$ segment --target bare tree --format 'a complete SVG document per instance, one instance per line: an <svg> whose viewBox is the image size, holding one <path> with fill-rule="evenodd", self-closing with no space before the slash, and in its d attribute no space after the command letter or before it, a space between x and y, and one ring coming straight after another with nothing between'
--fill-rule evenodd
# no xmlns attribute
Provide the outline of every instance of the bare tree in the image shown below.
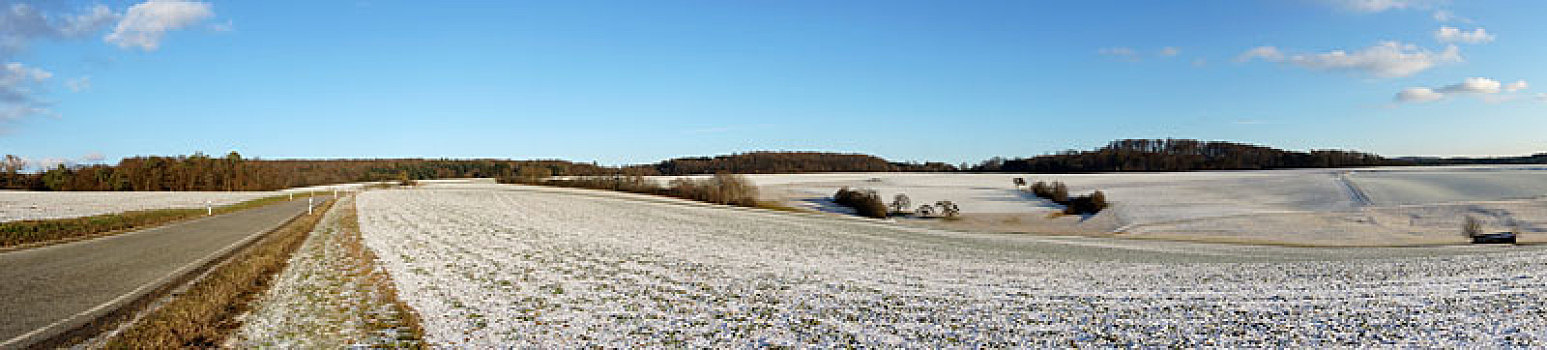
<svg viewBox="0 0 1547 350"><path fill-rule="evenodd" d="M3 162L0 162L0 173L11 175L13 175L25 169L27 165L27 161L20 157L8 154L4 158Z"/></svg>
<svg viewBox="0 0 1547 350"><path fill-rule="evenodd" d="M935 206L939 209L942 216L947 217L955 217L959 215L960 211L959 207L954 203L950 201L938 201Z"/></svg>
<svg viewBox="0 0 1547 350"><path fill-rule="evenodd" d="M1464 235L1470 238L1479 236L1483 234L1482 224L1479 220L1472 216L1469 215L1464 218L1462 232Z"/></svg>
<svg viewBox="0 0 1547 350"><path fill-rule="evenodd" d="M893 200L890 205L893 211L901 213L908 209L911 205L911 199L905 194L900 193L895 195Z"/></svg>

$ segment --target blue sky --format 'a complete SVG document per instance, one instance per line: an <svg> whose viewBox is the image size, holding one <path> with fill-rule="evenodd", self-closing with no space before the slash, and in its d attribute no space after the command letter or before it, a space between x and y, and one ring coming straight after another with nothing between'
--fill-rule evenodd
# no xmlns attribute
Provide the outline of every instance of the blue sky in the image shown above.
<svg viewBox="0 0 1547 350"><path fill-rule="evenodd" d="M1239 1L718 1L397 2L393 1L30 2L0 1L8 11L0 22L0 153L22 155L37 163L113 161L124 156L230 152L266 158L437 157L555 158L616 164L756 150L812 150L869 153L896 160L974 162L994 156L1025 156L1101 146L1112 139L1173 137L1250 142L1291 149L1344 148L1394 155L1515 155L1547 151L1547 84L1542 62L1547 55L1546 1L1315 0Z"/></svg>

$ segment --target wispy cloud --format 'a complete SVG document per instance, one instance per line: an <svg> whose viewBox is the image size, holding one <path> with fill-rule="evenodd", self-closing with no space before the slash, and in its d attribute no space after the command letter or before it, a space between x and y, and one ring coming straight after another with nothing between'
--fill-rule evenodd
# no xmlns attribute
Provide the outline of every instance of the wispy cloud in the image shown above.
<svg viewBox="0 0 1547 350"><path fill-rule="evenodd" d="M1517 99L1519 96L1512 93L1527 89L1529 85L1524 79L1508 84L1504 84L1497 80L1480 77L1472 77L1457 83L1434 88L1426 87L1409 87L1397 93L1393 100L1399 103L1418 103L1439 101L1455 96L1475 96L1486 102L1494 103L1505 102Z"/></svg>
<svg viewBox="0 0 1547 350"><path fill-rule="evenodd" d="M147 51L157 50L166 33L170 31L184 29L214 16L213 7L210 3L173 0L155 0L131 6L112 32L105 36L104 40L124 48L137 48Z"/></svg>
<svg viewBox="0 0 1547 350"><path fill-rule="evenodd" d="M88 90L91 88L91 78L88 76L83 76L78 78L66 80L64 83L65 87L72 92L80 92Z"/></svg>
<svg viewBox="0 0 1547 350"><path fill-rule="evenodd" d="M1360 13L1378 13L1393 10L1418 9L1430 9L1443 2L1443 0L1323 0L1336 7L1350 11Z"/></svg>
<svg viewBox="0 0 1547 350"><path fill-rule="evenodd" d="M8 62L0 66L0 125L32 115L41 114L48 114L48 103L38 97L44 82L54 75L47 71L15 62Z"/></svg>
<svg viewBox="0 0 1547 350"><path fill-rule="evenodd" d="M120 13L105 5L98 4L71 11L44 11L59 8L50 4L34 5L28 1L14 1L0 0L0 66L0 111L0 130L4 129L12 122L30 116L59 116L49 108L52 103L44 100L44 82L54 75L44 68L14 61L16 57L28 50L32 43L43 40L79 39L93 36L112 26L113 30L102 38L106 42L126 48L137 48L148 51L156 50L167 32L182 29L214 16L210 3L180 0L152 0L132 5L124 12ZM89 76L64 81L63 86L68 90L77 92L89 89L91 85Z"/></svg>
<svg viewBox="0 0 1547 350"><path fill-rule="evenodd" d="M1273 46L1263 46L1250 49L1237 57L1238 63L1259 59L1270 62L1289 64L1312 70L1323 71L1341 71L1352 72L1380 78L1406 77L1432 68L1440 64L1455 63L1463 61L1458 47L1451 45L1440 51L1433 51L1421 48L1415 45L1391 41L1388 41L1354 51L1335 50L1321 53L1296 54L1290 55Z"/></svg>
<svg viewBox="0 0 1547 350"><path fill-rule="evenodd" d="M1471 31L1465 31L1454 27L1446 26L1442 26L1433 33L1436 40L1443 43L1456 43L1477 44L1488 43L1494 41L1496 36L1487 32L1484 28L1478 27Z"/></svg>
<svg viewBox="0 0 1547 350"><path fill-rule="evenodd" d="M1110 47L1108 48L1101 48L1096 52L1100 55L1114 57L1124 61L1135 62L1139 61L1140 58L1136 50L1128 47Z"/></svg>

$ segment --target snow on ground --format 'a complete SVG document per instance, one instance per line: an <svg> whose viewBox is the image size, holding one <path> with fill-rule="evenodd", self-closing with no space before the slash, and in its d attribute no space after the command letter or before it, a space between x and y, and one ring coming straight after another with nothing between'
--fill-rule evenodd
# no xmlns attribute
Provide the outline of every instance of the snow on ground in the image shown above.
<svg viewBox="0 0 1547 350"><path fill-rule="evenodd" d="M265 197L307 192L357 191L375 182L364 182L294 188L277 191L232 191L228 192L204 191L32 191L0 190L0 222L23 220L58 219L142 210L189 208L204 208L207 202L215 206L222 206Z"/></svg>
<svg viewBox="0 0 1547 350"><path fill-rule="evenodd" d="M829 197L841 187L875 189L887 202L898 193L908 194L915 206L946 199L958 204L965 216L962 222L951 224L959 228L1022 232L1127 232L1136 236L1242 242L1335 245L1435 244L1464 242L1456 233L1464 216L1476 215L1496 226L1535 222L1547 229L1547 223L1537 214L1547 198L1547 167L1520 166L1412 167L1151 173L1048 174L861 173L746 175L760 189L764 199L824 211L845 212L831 203ZM1073 195L1102 190L1116 205L1093 220L1072 217L1047 219L1047 215L1059 211L1059 207L1015 188L1012 180L1019 177L1030 181L1066 182ZM911 220L902 222L938 224Z"/></svg>
<svg viewBox="0 0 1547 350"><path fill-rule="evenodd" d="M1216 245L1154 241L945 232L849 218L766 212L688 204L608 192L499 185L466 185L365 192L359 198L360 222L367 245L377 252L407 302L422 314L428 342L445 347L763 347L767 346L982 347L1150 346L1299 347L1349 346L1486 347L1547 345L1547 272L1541 269L1547 258L1538 248L1479 247L1320 249Z"/></svg>
<svg viewBox="0 0 1547 350"><path fill-rule="evenodd" d="M412 345L403 343L399 338L408 333L399 332L403 317L392 302L392 295L385 293L390 282L385 280L383 271L372 269L372 264L361 255L358 235L347 221L355 220L352 197L344 197L328 211L300 248L291 257L286 268L276 279L272 287L252 305L252 311L241 317L241 326L235 331L229 347L242 348L340 349L353 348L402 347Z"/></svg>
<svg viewBox="0 0 1547 350"><path fill-rule="evenodd" d="M0 190L0 222L22 220L53 219L96 215L129 211L174 208L204 208L207 201L217 206L231 204L278 194L277 192L57 192L16 191Z"/></svg>
<svg viewBox="0 0 1547 350"><path fill-rule="evenodd" d="M1415 205L1452 202L1488 200L1541 198L1547 195L1547 171L1538 167L1533 170L1523 170L1519 168L1488 168L1438 169L1434 171L1360 171L1352 174L1355 183L1366 191L1377 205Z"/></svg>

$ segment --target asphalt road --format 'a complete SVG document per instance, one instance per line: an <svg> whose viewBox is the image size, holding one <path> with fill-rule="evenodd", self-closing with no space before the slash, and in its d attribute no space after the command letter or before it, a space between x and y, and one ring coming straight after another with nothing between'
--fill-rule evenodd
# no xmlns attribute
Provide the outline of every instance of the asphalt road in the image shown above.
<svg viewBox="0 0 1547 350"><path fill-rule="evenodd" d="M160 283L170 276L202 263L216 253L245 239L277 227L296 215L306 213L307 200L299 199L294 201L95 239L11 252L0 253L0 349L38 340L18 337L35 338L43 328L55 333L62 326L85 323L109 306L123 300L122 296L149 291L148 285Z"/></svg>

